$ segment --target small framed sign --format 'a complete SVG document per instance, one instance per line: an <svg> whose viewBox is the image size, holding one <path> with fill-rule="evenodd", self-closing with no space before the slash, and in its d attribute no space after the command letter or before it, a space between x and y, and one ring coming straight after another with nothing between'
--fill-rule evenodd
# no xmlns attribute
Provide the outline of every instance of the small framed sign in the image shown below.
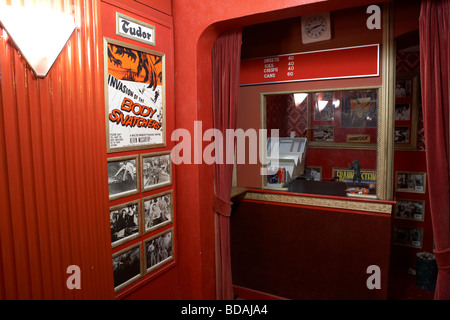
<svg viewBox="0 0 450 320"><path fill-rule="evenodd" d="M370 143L370 134L347 134L346 137L346 142L349 143Z"/></svg>
<svg viewBox="0 0 450 320"><path fill-rule="evenodd" d="M135 19L118 12L116 12L116 34L120 36L125 37L129 39L155 46L155 28L154 26Z"/></svg>

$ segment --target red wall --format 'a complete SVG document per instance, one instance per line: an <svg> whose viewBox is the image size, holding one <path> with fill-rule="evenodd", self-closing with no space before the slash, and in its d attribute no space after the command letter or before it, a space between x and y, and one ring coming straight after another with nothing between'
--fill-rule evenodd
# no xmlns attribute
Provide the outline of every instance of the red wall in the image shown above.
<svg viewBox="0 0 450 320"><path fill-rule="evenodd" d="M2 268L0 275L0 299L113 299L109 215L106 163L108 158L105 147L103 46L102 38L105 34L113 38L112 30L115 20L109 21L111 6L118 6L119 1L105 0L69 2L54 0L58 7L75 10L79 26L48 75L45 79L36 79L9 40L0 39L0 74L2 79L0 94L0 210L0 261ZM246 2L231 0L224 7L222 1L172 0L152 0L141 6L135 1L120 1L120 7L131 15L154 21L163 36L156 49L167 53L167 74L175 74L175 79L167 85L167 96L173 105L173 126L167 128L167 140L169 144L171 129L186 128L192 132L195 119L203 121L204 131L212 126L211 91L211 48L218 35L226 29L358 5L370 5L381 1L332 1L295 0ZM163 298L215 299L215 249L214 218L212 212L213 173L212 166L184 164L176 167L176 226L183 226L176 232L177 244L176 265L151 281L139 284L127 298ZM73 264L81 266L82 290L68 290L66 267Z"/></svg>
<svg viewBox="0 0 450 320"><path fill-rule="evenodd" d="M347 300L386 299L388 290L390 231L391 226L390 215L382 214L333 210L333 211L310 207L242 200L236 203L231 218L231 254L233 278L233 284L242 287L287 299L301 300L332 299ZM380 267L380 290L369 290L366 284L368 277L367 268L372 265ZM252 299L243 295L243 299Z"/></svg>
<svg viewBox="0 0 450 320"><path fill-rule="evenodd" d="M45 79L36 78L24 59L0 28L0 50L0 284L0 299L113 299L109 225L107 201L108 197L105 146L103 69L102 45L99 26L88 22L99 21L99 1L78 1L74 3L56 0L50 3L60 10L75 14L78 26ZM70 290L65 284L70 275L65 272L70 265L80 266L81 289Z"/></svg>
<svg viewBox="0 0 450 320"><path fill-rule="evenodd" d="M176 85L175 120L176 128L184 128L193 133L194 121L203 121L203 131L212 127L211 64L211 50L214 42L220 33L228 29L299 16L311 13L338 9L359 5L369 5L380 1L348 1L344 2L335 0L323 2L311 1L285 0L281 1L261 0L256 3L235 0L229 1L224 6L222 1L173 0ZM211 298L215 297L214 236L214 220L212 210L213 186L213 168L207 165L182 164L177 166L177 202L182 204L177 207L178 225L183 226L178 235L178 266L180 279L183 279L182 297L199 298Z"/></svg>
<svg viewBox="0 0 450 320"><path fill-rule="evenodd" d="M0 168L0 299L113 299L117 297L159 299L178 298L178 278L174 264L161 270L158 275L145 278L134 286L134 295L115 295L113 286L112 257L109 217L109 207L121 201L108 201L107 161L105 123L103 36L115 38L115 1L63 1L55 0L44 3L76 16L77 27L47 76L38 80L1 28L0 49ZM174 130L174 75L171 1L147 1L151 7L130 0L120 1L122 10L138 18L151 14L158 37L156 49L166 53L167 97L167 132ZM69 290L65 283L70 275L65 272L70 265L80 266L81 289ZM144 286L151 279L152 288ZM167 151L172 147L168 138ZM102 20L106 28L102 32Z"/></svg>

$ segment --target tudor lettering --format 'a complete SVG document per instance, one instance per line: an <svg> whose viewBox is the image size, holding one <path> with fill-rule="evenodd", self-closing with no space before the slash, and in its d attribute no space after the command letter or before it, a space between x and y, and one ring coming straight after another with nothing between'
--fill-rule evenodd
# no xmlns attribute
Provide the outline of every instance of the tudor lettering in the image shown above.
<svg viewBox="0 0 450 320"><path fill-rule="evenodd" d="M154 45L154 27L150 25L146 24L142 22L129 21L134 19L128 20L122 16L118 18L118 32L123 35L137 40L142 42L147 43Z"/></svg>
<svg viewBox="0 0 450 320"><path fill-rule="evenodd" d="M148 32L142 31L141 27L139 25L136 29L136 27L129 27L130 23L130 22L125 20L121 20L122 24L122 31L127 34L141 38L151 40L152 34Z"/></svg>

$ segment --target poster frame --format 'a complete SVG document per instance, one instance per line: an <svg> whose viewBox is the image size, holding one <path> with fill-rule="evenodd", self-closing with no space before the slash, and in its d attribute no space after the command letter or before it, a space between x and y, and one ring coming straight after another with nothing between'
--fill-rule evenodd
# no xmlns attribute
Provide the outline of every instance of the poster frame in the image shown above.
<svg viewBox="0 0 450 320"><path fill-rule="evenodd" d="M104 50L104 83L105 105L105 119L106 139L107 153L124 152L122 151L139 150L153 148L166 147L166 87L165 58L165 54L157 51L134 45L121 41L105 37L103 38ZM162 65L162 80L161 97L162 101L161 106L161 120L162 142L140 144L118 147L111 147L111 137L109 116L110 112L115 107L110 105L109 96L109 86L108 79L109 71L108 64L109 56L108 45L110 44L123 47L125 48L138 51L160 57Z"/></svg>

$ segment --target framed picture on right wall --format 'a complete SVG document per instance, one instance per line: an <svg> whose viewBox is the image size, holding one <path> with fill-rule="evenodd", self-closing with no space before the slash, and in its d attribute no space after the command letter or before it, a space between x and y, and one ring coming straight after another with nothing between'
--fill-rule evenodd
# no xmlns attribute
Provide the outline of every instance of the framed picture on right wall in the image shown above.
<svg viewBox="0 0 450 320"><path fill-rule="evenodd" d="M423 200L399 199L397 199L394 209L394 217L398 219L402 219L418 221L424 221L425 211L425 201Z"/></svg>
<svg viewBox="0 0 450 320"><path fill-rule="evenodd" d="M398 192L416 193L420 193L424 194L426 191L426 173L422 172L410 172L396 171L396 180L395 191Z"/></svg>
<svg viewBox="0 0 450 320"><path fill-rule="evenodd" d="M407 227L394 226L393 233L393 243L397 245L418 248L422 248L423 244L423 228Z"/></svg>

